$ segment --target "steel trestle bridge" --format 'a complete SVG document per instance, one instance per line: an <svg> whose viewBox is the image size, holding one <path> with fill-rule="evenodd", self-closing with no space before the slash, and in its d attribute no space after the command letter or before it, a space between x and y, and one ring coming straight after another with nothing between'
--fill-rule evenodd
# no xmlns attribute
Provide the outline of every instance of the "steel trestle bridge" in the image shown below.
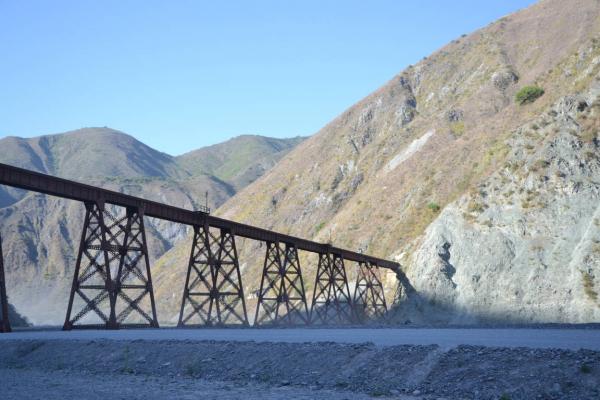
<svg viewBox="0 0 600 400"><path fill-rule="evenodd" d="M0 163L0 184L81 202L86 211L63 329L90 328L158 327L157 317L144 222L146 216L191 226L194 234L182 297L178 327L203 326L249 325L235 237L240 237L266 243L266 251L254 323L258 325L294 325L359 323L366 319L383 317L387 310L380 274L382 268L401 273L398 263L308 240L212 216L207 209L193 211ZM309 309L300 263L299 251L318 254L318 263L311 305ZM10 332L5 274L0 239L0 332ZM358 272L354 293L350 291L345 262L357 262ZM100 323L88 323L89 319L100 320Z"/></svg>

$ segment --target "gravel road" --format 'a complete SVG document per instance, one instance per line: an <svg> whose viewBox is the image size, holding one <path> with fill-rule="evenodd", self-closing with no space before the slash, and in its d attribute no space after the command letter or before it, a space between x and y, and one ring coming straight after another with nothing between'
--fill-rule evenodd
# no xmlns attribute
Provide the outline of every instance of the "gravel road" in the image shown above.
<svg viewBox="0 0 600 400"><path fill-rule="evenodd" d="M379 346L412 345L436 345L446 350L461 345L496 347L506 347L551 348L577 350L581 349L600 350L600 330L596 329L481 329L475 328L463 329L389 328L373 329L355 328L353 329L146 329L113 331L99 330L86 330L63 332L58 330L48 331L24 331L0 335L0 341L17 339L40 340L97 340L101 339L114 340L187 340L200 341L213 340L298 343L311 342L362 343L369 342Z"/></svg>

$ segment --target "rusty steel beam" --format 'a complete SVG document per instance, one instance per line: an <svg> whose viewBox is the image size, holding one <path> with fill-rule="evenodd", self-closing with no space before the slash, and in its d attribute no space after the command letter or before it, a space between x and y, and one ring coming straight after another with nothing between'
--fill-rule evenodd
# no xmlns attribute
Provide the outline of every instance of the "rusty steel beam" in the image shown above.
<svg viewBox="0 0 600 400"><path fill-rule="evenodd" d="M2 246L2 240L0 235L0 333L5 332L11 332L10 323L8 313L8 302L6 288L3 259Z"/></svg>
<svg viewBox="0 0 600 400"><path fill-rule="evenodd" d="M212 216L204 212L198 212L168 205L117 192L16 167L0 163L0 184L83 202L103 202L128 208L130 207L143 209L146 216L194 226L202 226L206 223L211 227L225 230L236 236L260 241L288 243L294 245L297 249L319 254L328 253L337 254L345 260L372 264L397 271L401 268L398 263L347 250L334 247L329 244L320 243L220 218Z"/></svg>

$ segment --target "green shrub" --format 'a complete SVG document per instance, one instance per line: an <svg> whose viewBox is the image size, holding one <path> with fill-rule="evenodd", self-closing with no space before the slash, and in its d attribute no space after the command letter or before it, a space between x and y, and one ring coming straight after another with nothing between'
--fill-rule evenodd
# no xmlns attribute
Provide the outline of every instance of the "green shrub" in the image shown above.
<svg viewBox="0 0 600 400"><path fill-rule="evenodd" d="M453 134L458 137L463 135L465 131L464 121L458 121L450 124L450 129Z"/></svg>
<svg viewBox="0 0 600 400"><path fill-rule="evenodd" d="M315 228L315 233L317 233L322 230L322 229L325 225L326 223L324 222L322 222L318 224Z"/></svg>
<svg viewBox="0 0 600 400"><path fill-rule="evenodd" d="M436 203L434 202L430 202L427 206L428 208L434 212L438 212L439 211L441 207Z"/></svg>
<svg viewBox="0 0 600 400"><path fill-rule="evenodd" d="M585 374L587 374L591 373L592 369L591 368L588 364L582 364L580 367L580 371Z"/></svg>
<svg viewBox="0 0 600 400"><path fill-rule="evenodd" d="M519 105L521 105L533 102L544 94L544 90L540 87L536 86L525 86L516 93L515 100Z"/></svg>

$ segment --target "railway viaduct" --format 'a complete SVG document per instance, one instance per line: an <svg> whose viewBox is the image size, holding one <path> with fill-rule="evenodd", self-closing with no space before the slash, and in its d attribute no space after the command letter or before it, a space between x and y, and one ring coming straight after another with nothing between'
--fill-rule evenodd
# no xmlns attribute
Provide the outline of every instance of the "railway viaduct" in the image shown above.
<svg viewBox="0 0 600 400"><path fill-rule="evenodd" d="M381 318L387 309L379 272L383 268L400 272L400 264L364 254L212 216L209 209L193 211L7 165L0 163L0 184L80 202L84 205L86 211L63 329L92 328L159 327L155 304L144 222L144 217L151 217L191 226L194 233L179 316L179 327L201 326L249 325L235 237L241 237L265 243L266 251L254 325L291 325L360 323L367 318ZM312 300L309 308L300 263L299 250L318 254L318 264ZM6 284L0 237L0 331L10 332ZM353 294L350 290L346 272L346 262L358 263L358 274Z"/></svg>

